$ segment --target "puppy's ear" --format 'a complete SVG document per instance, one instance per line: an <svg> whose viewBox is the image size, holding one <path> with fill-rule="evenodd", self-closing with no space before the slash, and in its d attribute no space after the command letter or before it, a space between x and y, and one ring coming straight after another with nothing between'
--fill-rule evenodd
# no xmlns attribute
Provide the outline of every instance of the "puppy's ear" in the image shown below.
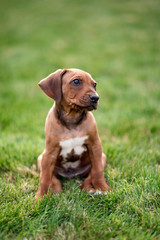
<svg viewBox="0 0 160 240"><path fill-rule="evenodd" d="M51 98L54 99L58 104L61 100L62 96L62 78L64 74L65 74L67 70L64 70L60 69L55 72L50 74L50 75L43 79L38 83L39 86L42 90L47 95Z"/></svg>

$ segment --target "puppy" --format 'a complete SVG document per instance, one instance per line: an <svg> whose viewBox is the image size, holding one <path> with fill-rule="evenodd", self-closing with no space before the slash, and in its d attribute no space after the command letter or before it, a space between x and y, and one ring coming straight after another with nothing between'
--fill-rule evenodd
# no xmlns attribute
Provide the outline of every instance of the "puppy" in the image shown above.
<svg viewBox="0 0 160 240"><path fill-rule="evenodd" d="M62 186L60 181L57 177L59 175L68 178L72 178L79 175L82 176L86 176L82 186L82 189L93 192L97 190L104 192L110 190L105 181L104 172L106 157L102 150L101 142L98 133L95 120L91 112L91 110L97 109L99 98L98 94L96 92L96 83L88 73L78 69L68 69L62 70L58 70L39 82L39 86L44 92L44 93L55 101L54 105L50 110L46 119L45 129L46 143L45 150L38 158L38 168L40 172L40 177L39 188L36 197L41 197L49 192L58 193L62 191Z"/></svg>

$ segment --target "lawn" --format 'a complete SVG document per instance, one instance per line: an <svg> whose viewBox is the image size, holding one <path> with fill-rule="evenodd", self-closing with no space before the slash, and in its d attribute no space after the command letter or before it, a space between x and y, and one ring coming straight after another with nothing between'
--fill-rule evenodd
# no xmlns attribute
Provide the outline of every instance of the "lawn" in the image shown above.
<svg viewBox="0 0 160 240"><path fill-rule="evenodd" d="M35 0L31 1L17 0L12 1L2 0L0 10L0 137L0 239L39 239L76 240L80 239L153 240L160 239L160 46L160 5L158 0L117 0L82 0L78 1L68 0ZM101 197L89 195L79 189L82 179L78 178L71 180L61 179L63 184L63 193L46 197L40 202L35 202L34 197L38 187L39 178L26 171L25 166L34 171L38 155L43 151L45 143L44 126L46 115L53 102L42 93L37 84L40 80L59 68L73 68L73 67L82 69L90 73L98 83L97 90L100 96L100 106L94 113L102 142L103 150L107 156L107 165L105 171L106 180L112 189L110 193Z"/></svg>

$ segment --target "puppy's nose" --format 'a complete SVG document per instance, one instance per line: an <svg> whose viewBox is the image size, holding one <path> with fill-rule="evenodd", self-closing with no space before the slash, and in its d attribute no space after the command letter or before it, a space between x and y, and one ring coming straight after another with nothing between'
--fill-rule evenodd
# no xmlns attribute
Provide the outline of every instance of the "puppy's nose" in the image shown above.
<svg viewBox="0 0 160 240"><path fill-rule="evenodd" d="M97 103L99 99L99 96L95 95L90 95L91 102L93 103Z"/></svg>

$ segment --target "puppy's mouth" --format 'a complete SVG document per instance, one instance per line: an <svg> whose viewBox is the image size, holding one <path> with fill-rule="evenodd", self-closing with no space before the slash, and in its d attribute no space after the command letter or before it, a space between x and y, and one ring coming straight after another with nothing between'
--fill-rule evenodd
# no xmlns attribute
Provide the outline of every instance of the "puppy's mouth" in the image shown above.
<svg viewBox="0 0 160 240"><path fill-rule="evenodd" d="M72 106L74 109L79 110L84 110L89 111L96 110L98 106L98 104L96 103L84 106L75 104L74 102L72 105Z"/></svg>

